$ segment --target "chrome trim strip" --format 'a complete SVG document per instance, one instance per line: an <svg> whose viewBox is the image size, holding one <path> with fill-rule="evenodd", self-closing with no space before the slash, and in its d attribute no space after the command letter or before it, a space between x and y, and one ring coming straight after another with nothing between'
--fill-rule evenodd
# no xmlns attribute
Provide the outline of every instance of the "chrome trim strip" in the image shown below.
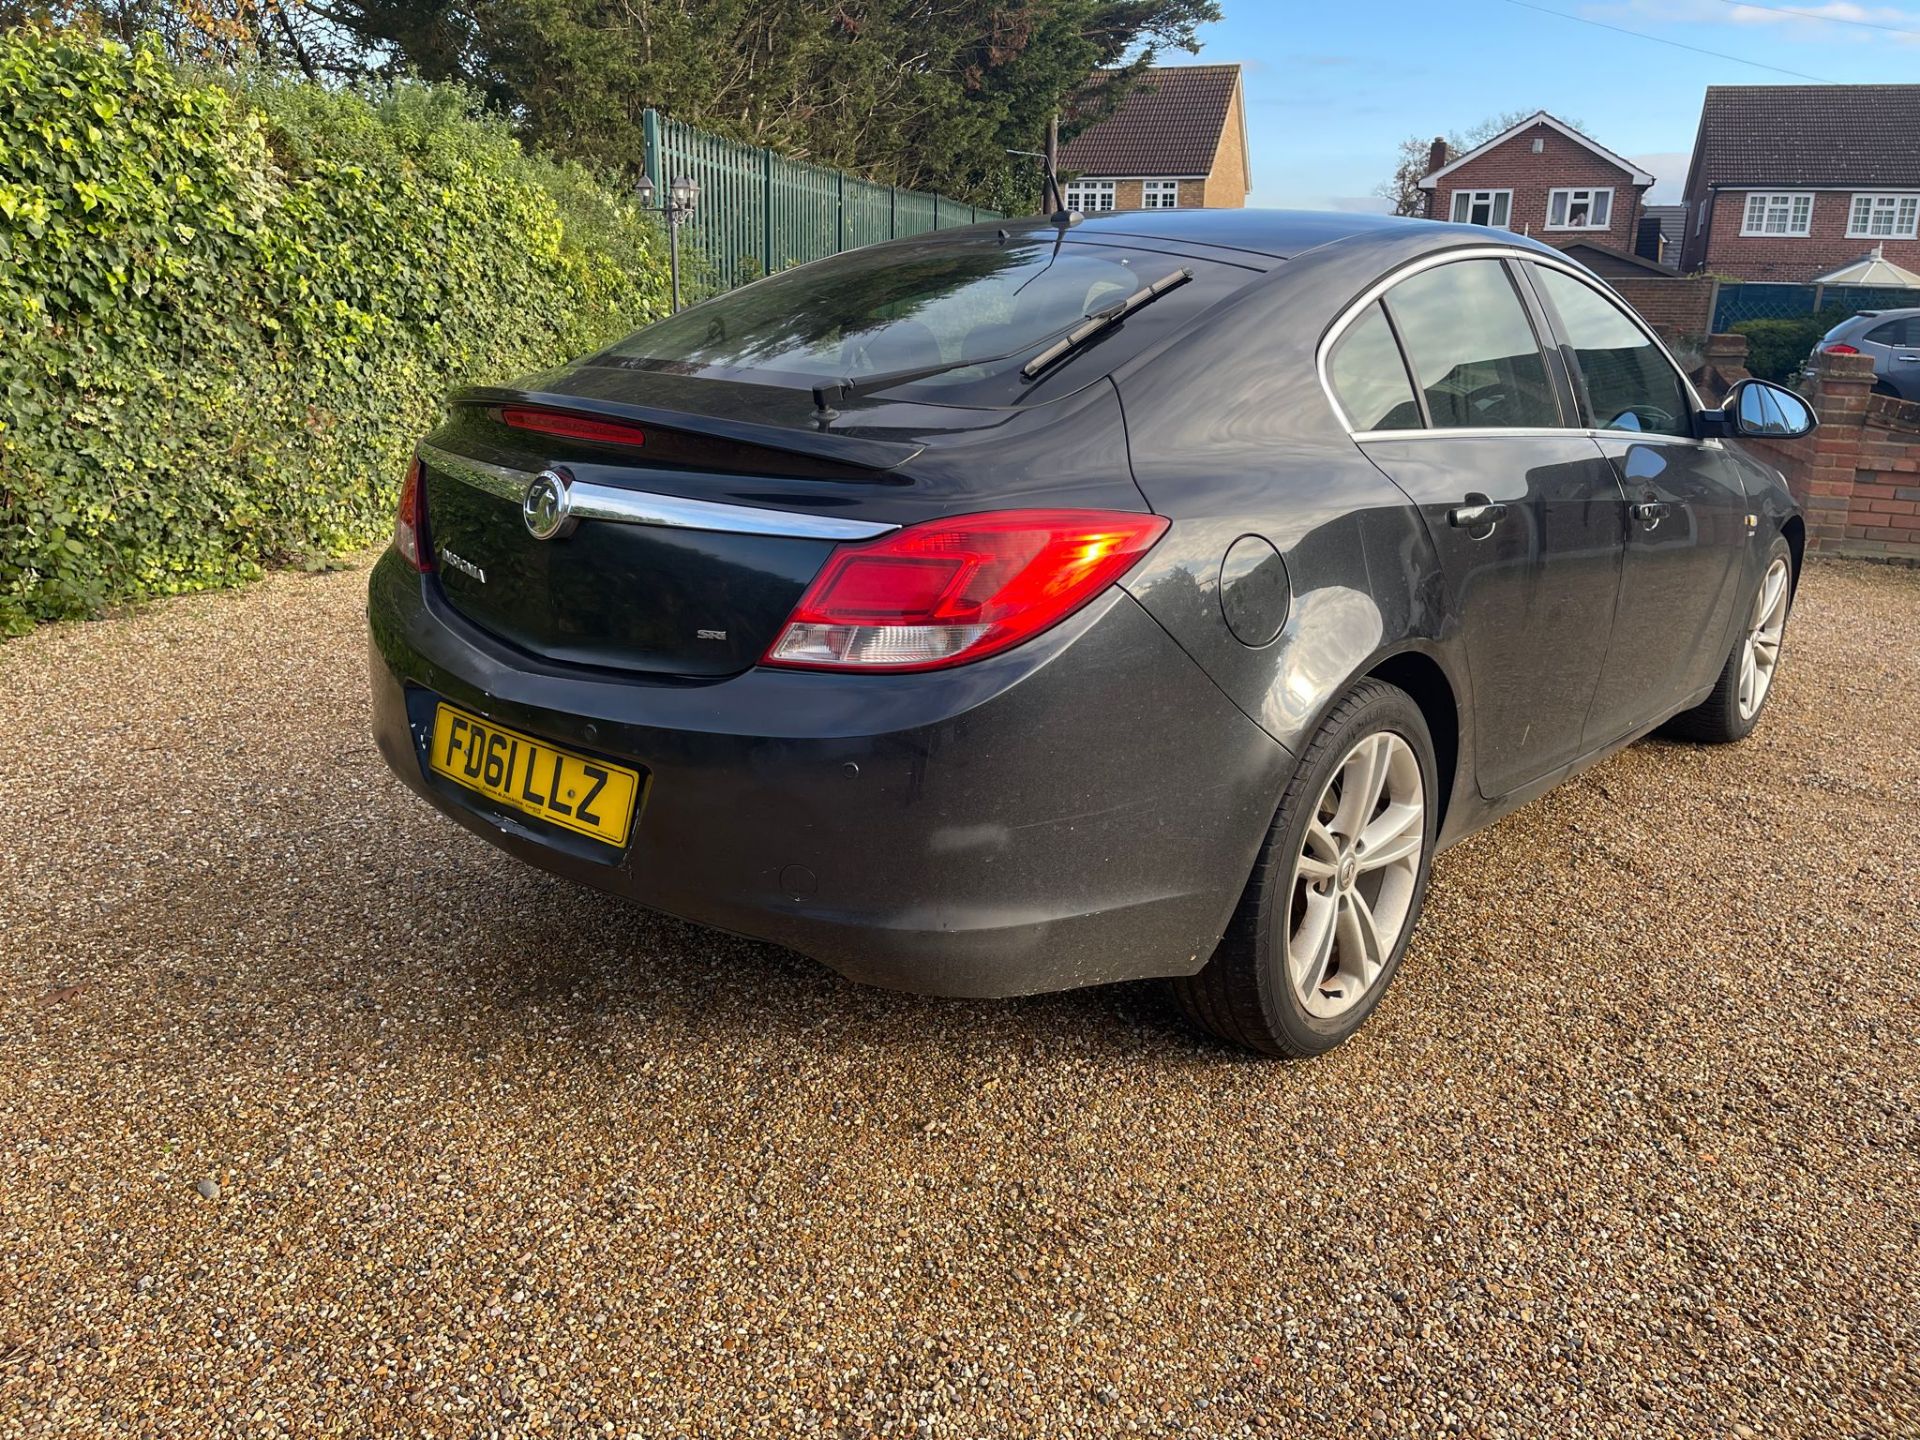
<svg viewBox="0 0 1920 1440"><path fill-rule="evenodd" d="M1706 449L1724 449L1722 442L1716 438L1676 436L1645 432L1591 428L1552 427L1463 427L1367 431L1351 432L1351 438L1357 443L1405 440L1570 437L1584 436L1596 440L1628 441L1638 444L1678 445Z"/></svg>
<svg viewBox="0 0 1920 1440"><path fill-rule="evenodd" d="M576 519L772 537L848 541L871 539L899 528L897 524L858 520L679 497L617 487L569 481L570 515ZM452 478L517 505L537 472L519 470L463 456L423 441L417 448L421 460Z"/></svg>
<svg viewBox="0 0 1920 1440"><path fill-rule="evenodd" d="M1492 258L1517 260L1560 270L1592 288L1615 305L1651 340L1679 377L1696 410L1707 408L1664 342L1625 301L1590 272L1563 259L1516 246L1485 245L1443 251L1424 256L1384 276L1346 306L1321 339L1315 357L1319 381L1338 422L1355 439L1389 436L1400 438L1439 435L1529 433L1520 429L1476 431L1421 428L1397 431L1356 431L1334 392L1328 372L1329 351L1360 314L1400 281L1440 265L1463 260ZM1632 432L1599 431L1583 426L1545 427L1531 433L1619 435ZM1705 446L1711 441L1694 437L1651 437L1647 439L1687 440Z"/></svg>

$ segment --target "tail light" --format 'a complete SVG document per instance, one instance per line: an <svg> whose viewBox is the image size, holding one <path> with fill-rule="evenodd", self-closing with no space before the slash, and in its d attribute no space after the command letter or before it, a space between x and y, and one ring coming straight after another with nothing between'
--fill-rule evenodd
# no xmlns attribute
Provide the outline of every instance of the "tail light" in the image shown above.
<svg viewBox="0 0 1920 1440"><path fill-rule="evenodd" d="M421 464L416 456L410 463L400 494L394 522L393 547L417 570L424 573L433 570L431 554L427 546L424 488Z"/></svg>
<svg viewBox="0 0 1920 1440"><path fill-rule="evenodd" d="M1823 353L1837 355L1857 355L1861 353L1855 346L1844 343L1822 346Z"/></svg>
<svg viewBox="0 0 1920 1440"><path fill-rule="evenodd" d="M978 514L910 525L874 541L840 547L830 555L764 657L765 664L836 670L926 670L968 662L1012 647L1063 620L1123 575L1165 532L1168 522L1160 516L1086 510L1035 510Z"/></svg>

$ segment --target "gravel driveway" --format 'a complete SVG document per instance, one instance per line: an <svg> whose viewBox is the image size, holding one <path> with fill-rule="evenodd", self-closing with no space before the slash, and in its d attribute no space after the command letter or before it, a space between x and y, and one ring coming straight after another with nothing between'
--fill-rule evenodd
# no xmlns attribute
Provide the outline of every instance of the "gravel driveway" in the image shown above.
<svg viewBox="0 0 1920 1440"><path fill-rule="evenodd" d="M1194 1037L1151 984L998 1004L926 1001L857 988L791 955L637 911L522 868L428 811L386 775L365 732L360 570L173 602L124 620L47 628L0 651L0 1436L461 1435L810 1436L1920 1436L1920 572L1827 562L1810 569L1772 709L1753 740L1721 751L1646 742L1446 855L1394 992L1353 1044L1307 1065L1261 1064Z"/></svg>

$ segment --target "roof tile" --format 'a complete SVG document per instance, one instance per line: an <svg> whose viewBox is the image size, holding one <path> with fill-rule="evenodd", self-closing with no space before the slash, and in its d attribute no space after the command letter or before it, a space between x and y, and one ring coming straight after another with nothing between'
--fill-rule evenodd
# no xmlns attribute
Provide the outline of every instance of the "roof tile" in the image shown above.
<svg viewBox="0 0 1920 1440"><path fill-rule="evenodd" d="M1695 181L1707 185L1824 185L1920 188L1920 85L1708 86L1695 155Z"/></svg>
<svg viewBox="0 0 1920 1440"><path fill-rule="evenodd" d="M1063 173L1110 177L1203 176L1211 173L1239 75L1239 65L1153 66L1124 97L1113 115L1075 136L1061 147L1060 166ZM1104 83L1104 76L1096 76L1094 84Z"/></svg>

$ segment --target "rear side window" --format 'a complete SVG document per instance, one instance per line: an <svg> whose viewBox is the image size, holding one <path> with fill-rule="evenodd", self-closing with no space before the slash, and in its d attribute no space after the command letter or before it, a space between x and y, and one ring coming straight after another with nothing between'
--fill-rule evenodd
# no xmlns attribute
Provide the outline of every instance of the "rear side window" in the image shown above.
<svg viewBox="0 0 1920 1440"><path fill-rule="evenodd" d="M1352 323L1333 347L1328 366L1329 381L1351 428L1357 431L1418 429L1423 423L1417 400L1399 350L1380 304L1372 304Z"/></svg>
<svg viewBox="0 0 1920 1440"><path fill-rule="evenodd" d="M1864 338L1871 343L1893 346L1909 346L1920 344L1920 318L1906 318L1882 324L1869 331Z"/></svg>
<svg viewBox="0 0 1920 1440"><path fill-rule="evenodd" d="M1538 278L1576 361L1595 426L1602 429L1677 436L1692 434L1692 403L1678 374L1656 345L1615 303L1574 277L1558 270L1537 266L1532 271Z"/></svg>
<svg viewBox="0 0 1920 1440"><path fill-rule="evenodd" d="M1387 302L1435 428L1556 428L1565 424L1532 323L1502 261L1488 259L1453 262L1414 275L1388 291Z"/></svg>

